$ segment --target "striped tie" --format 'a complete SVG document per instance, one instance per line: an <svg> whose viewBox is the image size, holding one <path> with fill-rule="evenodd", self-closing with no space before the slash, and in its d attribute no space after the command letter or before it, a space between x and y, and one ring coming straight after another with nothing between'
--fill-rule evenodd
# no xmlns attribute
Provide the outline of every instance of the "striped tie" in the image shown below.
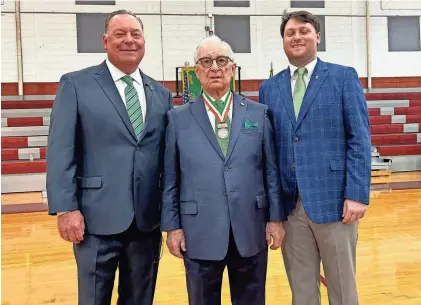
<svg viewBox="0 0 421 305"><path fill-rule="evenodd" d="M141 108L138 95L136 90L133 84L133 79L129 76L126 75L121 78L127 85L125 89L126 108L136 136L139 140L140 133L141 134L145 127Z"/></svg>

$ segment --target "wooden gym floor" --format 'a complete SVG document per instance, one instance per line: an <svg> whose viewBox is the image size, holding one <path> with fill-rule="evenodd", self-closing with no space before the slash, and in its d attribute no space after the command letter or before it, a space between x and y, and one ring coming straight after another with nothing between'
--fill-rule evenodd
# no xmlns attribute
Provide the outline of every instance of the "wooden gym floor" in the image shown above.
<svg viewBox="0 0 421 305"><path fill-rule="evenodd" d="M365 218L360 222L357 255L357 282L361 305L412 305L421 304L421 189L411 189L371 191L371 203ZM76 270L71 245L61 240L56 230L56 219L43 212L2 214L2 305L8 305L77 304ZM188 305L183 262L171 256L165 246L160 266L155 301L155 305ZM291 296L282 260L281 251L270 251L267 281L267 304L291 304ZM392 175L392 181L421 181L421 172L408 174ZM225 273L223 288L223 304L230 304L227 277ZM12 196L2 196L2 205L15 204L17 199ZM322 304L328 304L327 289L321 285ZM33 198L27 198L23 195L15 195L21 203L34 203ZM28 197L38 195L29 193ZM116 294L113 298L115 304Z"/></svg>

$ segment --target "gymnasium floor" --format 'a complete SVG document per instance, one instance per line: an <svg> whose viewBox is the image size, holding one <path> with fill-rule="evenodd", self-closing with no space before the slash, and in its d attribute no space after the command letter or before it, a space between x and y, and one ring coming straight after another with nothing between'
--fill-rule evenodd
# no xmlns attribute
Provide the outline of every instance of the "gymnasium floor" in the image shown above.
<svg viewBox="0 0 421 305"><path fill-rule="evenodd" d="M357 256L357 282L361 305L421 305L421 189L371 191L371 203L365 218L360 223ZM2 214L2 305L31 305L54 304L77 305L76 288L76 271L71 244L61 240L56 230L56 219L46 215L46 211L33 213ZM170 256L165 246L160 266L155 301L155 305L188 305L182 260ZM267 282L267 304L291 304L291 297L284 269L280 250L270 251ZM41 198L40 194L28 194L27 196L18 195L14 197L2 195L2 206L12 203L16 204L16 198L22 203L33 203L34 197L27 199L29 195ZM410 175L394 176L393 180L421 181L421 171ZM225 274L223 289L223 304L230 304L228 282ZM321 284L322 304L328 304L326 287Z"/></svg>

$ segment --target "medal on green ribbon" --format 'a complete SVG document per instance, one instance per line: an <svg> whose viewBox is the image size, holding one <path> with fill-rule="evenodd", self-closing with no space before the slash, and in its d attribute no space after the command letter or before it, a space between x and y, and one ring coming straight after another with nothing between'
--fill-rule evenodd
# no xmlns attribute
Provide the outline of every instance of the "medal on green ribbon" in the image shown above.
<svg viewBox="0 0 421 305"><path fill-rule="evenodd" d="M229 135L227 120L228 114L232 101L232 93L230 92L225 99L223 103L222 107L218 105L218 103L211 98L206 92L203 92L203 98L205 103L214 115L216 120L216 125L217 133L218 137L222 139L226 139Z"/></svg>
<svg viewBox="0 0 421 305"><path fill-rule="evenodd" d="M217 120L218 123L225 123L232 101L232 93L230 92L225 99L223 108L218 107L217 103L205 92L203 90L203 97L204 101L207 106L212 112Z"/></svg>

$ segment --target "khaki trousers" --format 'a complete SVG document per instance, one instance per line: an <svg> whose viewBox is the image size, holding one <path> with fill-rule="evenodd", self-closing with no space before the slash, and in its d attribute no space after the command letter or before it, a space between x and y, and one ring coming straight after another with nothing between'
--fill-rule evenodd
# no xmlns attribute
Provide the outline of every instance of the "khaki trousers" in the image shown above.
<svg viewBox="0 0 421 305"><path fill-rule="evenodd" d="M320 261L322 261L324 273L326 279L328 295L330 305L358 305L358 298L355 279L356 261L356 249L358 224L356 223L350 225L339 222L324 224L318 224L311 221L307 216L300 198L298 197L296 208L284 223L285 235L282 247L283 258L292 294L292 305L320 305Z"/></svg>

